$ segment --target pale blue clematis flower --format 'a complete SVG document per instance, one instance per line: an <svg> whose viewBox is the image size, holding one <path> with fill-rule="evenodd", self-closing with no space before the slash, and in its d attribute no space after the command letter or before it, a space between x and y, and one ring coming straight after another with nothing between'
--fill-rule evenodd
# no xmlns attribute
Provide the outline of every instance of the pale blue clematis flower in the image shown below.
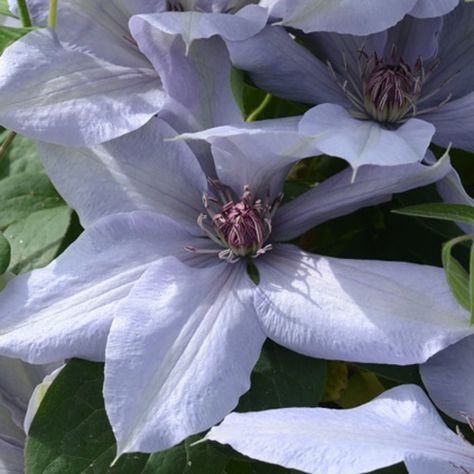
<svg viewBox="0 0 474 474"><path fill-rule="evenodd" d="M441 269L408 263L334 259L310 254L284 242L294 239L320 222L390 199L389 195L439 180L451 170L446 157L433 166L414 164L387 169L373 166L362 167L352 185L350 168L339 173L289 203L278 206L283 182L291 165L301 157L317 154L313 141L297 134L298 117L212 129L186 137L210 142L216 171L206 175L185 141L163 141L176 133L163 121L156 119L132 134L92 148L69 149L45 144L39 145L48 174L67 201L77 210L86 231L55 261L43 269L15 278L0 295L0 354L40 363L72 356L105 361L105 406L118 443L118 453L164 450L192 434L206 430L231 411L250 384L250 375L266 336L299 353L321 358L402 364L419 362L473 332L469 326L467 312L453 300ZM260 280L257 287L246 272L249 260L257 268Z"/></svg>
<svg viewBox="0 0 474 474"><path fill-rule="evenodd" d="M340 410L323 408L289 408L250 413L233 413L224 420L221 425L212 429L205 438L225 444L229 444L239 452L256 459L313 474L357 474L371 472L403 461L410 474L457 474L474 472L474 447L447 427L421 388L415 385L405 385L388 390L372 401L353 409ZM472 398L472 392L463 392L464 398Z"/></svg>
<svg viewBox="0 0 474 474"><path fill-rule="evenodd" d="M421 19L407 15L396 25L385 31L367 36L355 36L324 32L310 34L302 37L309 49L298 44L280 27L269 28L246 41L228 43L234 63L239 67L249 71L256 84L274 94L289 99L311 104L320 104L305 113L299 128L301 133L320 136L319 146L323 152L346 159L356 168L363 164L391 165L417 161L423 158L431 141L446 148L451 141L454 147L474 150L474 100L473 81L474 41L474 4L463 2L447 16Z"/></svg>
<svg viewBox="0 0 474 474"><path fill-rule="evenodd" d="M0 384L0 474L24 474L24 447L26 435L33 417L48 387L52 382L59 371L58 364L51 364L43 366L34 366L15 359L0 357L0 371L1 375Z"/></svg>
<svg viewBox="0 0 474 474"><path fill-rule="evenodd" d="M356 35L367 35L385 30L399 22L407 14L419 18L428 18L441 16L447 14L458 5L459 0L386 0L382 2L378 0L361 0L354 2L347 0L262 0L260 4L269 8L270 15L277 19L281 19L281 24L287 27L295 28L308 33L322 31Z"/></svg>
<svg viewBox="0 0 474 474"><path fill-rule="evenodd" d="M243 40L261 31L267 22L268 12L251 1L222 1L106 0L63 0L58 3L57 26L55 32L45 29L30 33L6 50L0 59L0 123L5 127L42 141L75 146L92 145L115 138L140 127L158 113L175 127L196 130L242 120L230 89L230 61L222 39ZM48 0L29 0L29 4L36 24L43 24L49 8Z"/></svg>

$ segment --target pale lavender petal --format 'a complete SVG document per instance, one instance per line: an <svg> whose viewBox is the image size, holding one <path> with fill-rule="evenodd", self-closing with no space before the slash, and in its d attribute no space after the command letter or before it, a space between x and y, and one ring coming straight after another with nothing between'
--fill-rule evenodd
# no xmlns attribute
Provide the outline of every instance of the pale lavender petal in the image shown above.
<svg viewBox="0 0 474 474"><path fill-rule="evenodd" d="M87 230L59 257L46 267L17 277L10 281L0 295L0 353L9 357L17 357L32 363L47 363L71 357L78 357L95 360L103 360L106 340L117 303L127 296L131 288L150 264L165 255L187 256L184 245L195 244L194 239L178 225L166 218L153 213L143 211L127 214L119 214L105 218Z"/></svg>
<svg viewBox="0 0 474 474"><path fill-rule="evenodd" d="M461 204L471 206L474 208L474 200L465 190L457 172L452 166L450 173L443 179L437 183L437 188L438 192L445 202L455 204ZM474 225L466 224L467 223L457 222L457 225L467 234L474 233Z"/></svg>
<svg viewBox="0 0 474 474"><path fill-rule="evenodd" d="M141 50L148 58L158 72L168 95L163 109L160 115L164 119L179 132L200 130L219 125L242 121L242 117L234 100L230 85L231 66L228 53L222 41L218 38L203 40L195 40L187 52L185 44L179 36L166 34L152 25L149 20L154 15L134 16L130 22L130 29Z"/></svg>
<svg viewBox="0 0 474 474"><path fill-rule="evenodd" d="M397 364L403 365L423 362L437 352L474 332L474 327L470 327L467 311L459 306L452 295L446 281L443 269L429 266L398 262L342 259L331 258L308 254L291 245L276 245L273 250L256 261L260 276L260 282L256 290L255 304L261 324L268 337L293 350L314 357L351 361Z"/></svg>
<svg viewBox="0 0 474 474"><path fill-rule="evenodd" d="M250 388L250 373L258 358L265 337L259 326L252 303L252 292L254 285L247 276L245 264L232 265L223 263L200 269L188 267L169 257L157 263L145 274L124 303L118 309L107 344L104 392L107 412L118 443L118 454L135 451L152 452L169 448L190 435L203 431L219 421L237 405L239 397Z"/></svg>
<svg viewBox="0 0 474 474"><path fill-rule="evenodd" d="M348 102L340 88L333 79L326 66L307 50L295 42L282 27L266 27L262 32L244 41L236 42L227 42L232 61L237 68L248 71L257 86L279 97L300 102L313 104L321 102L330 102L344 104Z"/></svg>
<svg viewBox="0 0 474 474"><path fill-rule="evenodd" d="M452 171L447 155L432 166L428 166L417 163L396 166L388 168L381 166L362 166L357 172L355 179L352 183L353 174L352 170L347 169L317 185L314 189L306 192L282 207L278 210L272 222L273 226L272 237L274 241L290 240L302 234L313 227L323 222L352 212L363 207L370 206L390 200L393 193L398 193L433 183L438 181Z"/></svg>
<svg viewBox="0 0 474 474"><path fill-rule="evenodd" d="M433 138L433 142L444 147L452 143L455 148L459 148L474 152L474 92L472 92L461 98L452 101L428 114L422 115L422 119L434 124L436 131Z"/></svg>
<svg viewBox="0 0 474 474"><path fill-rule="evenodd" d="M202 196L207 187L206 178L198 162L186 143L181 141L171 142L164 140L175 135L174 130L162 120L153 118L148 124L135 132L92 148L70 148L42 143L38 144L41 157L49 176L63 197L78 214L83 226L87 227L102 217L119 212L128 212L136 210L153 210L165 214L186 225L195 227L197 216L203 211Z"/></svg>
<svg viewBox="0 0 474 474"><path fill-rule="evenodd" d="M429 64L429 61L435 58L438 52L439 33L442 29L443 21L441 18L419 19L409 16L388 31L384 56L389 64L393 53L393 45L396 45L396 54L403 58L403 61L413 67L421 56L425 65Z"/></svg>
<svg viewBox="0 0 474 474"><path fill-rule="evenodd" d="M425 102L424 106L435 106L451 94L454 100L472 92L472 65L474 61L474 3L462 1L456 9L443 18L443 27L438 39L439 45L438 55L440 64L423 87L423 95L439 90L429 101Z"/></svg>
<svg viewBox="0 0 474 474"><path fill-rule="evenodd" d="M398 128L393 130L387 129L375 121L354 119L343 107L333 104L323 104L310 109L302 118L299 127L301 133L315 138L319 148L326 154L343 158L354 168L369 164L376 165L391 166L412 163L423 160L435 130L431 124L423 120L415 119L410 119Z"/></svg>
<svg viewBox="0 0 474 474"><path fill-rule="evenodd" d="M470 336L440 352L432 357L424 364L420 366L420 374L433 402L446 414L459 421L466 422L466 418L462 416L462 412L474 418L474 399L472 395L474 391L474 370L473 366L474 354L474 337Z"/></svg>
<svg viewBox="0 0 474 474"><path fill-rule="evenodd" d="M234 413L228 416L221 425L212 429L205 438L229 445L246 456L274 464L316 474L357 474L392 465L405 460L421 460L436 468L452 463L452 470L408 471L417 474L454 474L461 471L456 466L472 469L474 465L474 447L470 446L446 427L422 389L415 385L405 385L388 390L375 399L357 408L342 410L323 408L288 408L249 413Z"/></svg>
<svg viewBox="0 0 474 474"><path fill-rule="evenodd" d="M11 444L4 440L0 439L0 474L24 474L24 461L23 448Z"/></svg>
<svg viewBox="0 0 474 474"><path fill-rule="evenodd" d="M412 16L420 18L426 18L437 17L442 16L448 13L452 10L459 4L459 0L418 0L415 6L409 13Z"/></svg>
<svg viewBox="0 0 474 474"><path fill-rule="evenodd" d="M168 12L156 14L145 15L141 15L140 18L152 27L170 35L179 35L184 41L188 49L196 39L202 39L209 38L216 35L226 40L235 41L241 41L253 36L263 29L268 19L268 11L256 5L249 5L235 14L198 12L194 11L176 12Z"/></svg>
<svg viewBox="0 0 474 474"><path fill-rule="evenodd" d="M160 109L165 100L160 81L153 68L132 68L114 65L81 53L64 49L50 30L39 30L29 34L9 47L0 58L0 121L3 126L37 139L67 145L91 145L117 137L142 126Z"/></svg>
<svg viewBox="0 0 474 474"><path fill-rule="evenodd" d="M291 165L299 159L320 154L318 146L318 141L298 133L297 127L300 117L286 118L245 123L240 125L219 127L191 134L183 134L179 137L190 140L205 140L211 144L215 163L218 176L221 182L231 187L238 193L242 191L245 185L250 186L252 192L263 195L269 190L271 199L275 197L281 192L284 179Z"/></svg>
<svg viewBox="0 0 474 474"><path fill-rule="evenodd" d="M283 19L282 25L299 29L307 33L321 31L352 34L361 36L366 35L384 30L398 22L415 7L417 0L399 0L387 2L380 2L380 0L359 0L355 2L348 0L333 0L329 1L323 0L262 0L262 6L269 6L271 16Z"/></svg>

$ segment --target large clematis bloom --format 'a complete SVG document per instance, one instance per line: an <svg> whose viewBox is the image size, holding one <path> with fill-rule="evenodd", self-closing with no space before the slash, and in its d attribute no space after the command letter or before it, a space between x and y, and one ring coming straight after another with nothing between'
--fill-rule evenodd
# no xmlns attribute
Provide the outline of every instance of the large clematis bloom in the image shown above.
<svg viewBox="0 0 474 474"><path fill-rule="evenodd" d="M306 48L292 40L282 27L272 27L245 41L228 43L234 63L240 68L250 71L253 79L261 87L276 95L289 99L317 105L306 113L300 125L300 133L321 136L319 146L325 153L347 159L355 167L365 164L392 165L422 160L431 141L445 147L451 142L456 147L474 151L474 99L472 63L474 59L474 7L472 3L463 2L446 16L431 18L418 18L408 15L394 26L377 34L362 36L324 32L301 35Z"/></svg>
<svg viewBox="0 0 474 474"><path fill-rule="evenodd" d="M384 167L362 166L353 184L349 167L289 203L280 206L281 186L290 167L298 158L316 153L313 142L297 134L298 117L208 130L188 137L210 142L216 170L205 173L185 141L163 141L176 133L164 122L157 118L134 133L93 148L66 149L52 145L41 145L44 164L55 185L80 216L86 231L51 265L14 279L0 295L0 354L40 363L72 356L105 361L105 404L121 452L163 450L217 423L237 405L239 396L249 389L251 372L266 337L303 354L320 358L402 364L420 362L471 333L467 312L453 300L441 269L409 263L336 259L313 255L286 243L321 222L388 199L391 194L439 180L451 170L447 157L430 167L418 163L392 168L388 175ZM258 272L258 286L253 282L247 271L249 266Z"/></svg>
<svg viewBox="0 0 474 474"><path fill-rule="evenodd" d="M58 3L57 30L42 29L30 33L7 49L0 59L0 123L5 127L42 141L74 146L91 145L115 138L140 127L158 113L175 127L196 130L227 123L223 120L241 121L241 116L234 102L230 87L230 61L222 39L243 40L261 31L266 24L268 13L251 0L229 1L215 0L183 1L145 0L65 0ZM49 8L48 0L29 0L29 4L36 24L43 25Z"/></svg>
<svg viewBox="0 0 474 474"><path fill-rule="evenodd" d="M234 413L228 416L220 426L214 428L208 433L207 438L225 444L229 444L238 451L253 458L314 474L356 474L365 473L404 461L410 474L454 474L474 472L474 447L447 427L421 388L415 385L405 385L388 390L372 401L356 408L343 410L320 408L289 408L250 413ZM463 393L464 398L472 398L472 391Z"/></svg>

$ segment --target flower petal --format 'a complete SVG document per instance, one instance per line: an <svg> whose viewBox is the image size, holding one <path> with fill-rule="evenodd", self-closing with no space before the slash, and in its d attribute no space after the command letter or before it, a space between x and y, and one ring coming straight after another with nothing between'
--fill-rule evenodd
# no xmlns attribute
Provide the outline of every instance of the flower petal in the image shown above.
<svg viewBox="0 0 474 474"><path fill-rule="evenodd" d="M297 128L300 117L286 118L260 121L231 126L218 127L200 132L180 135L179 138L190 140L204 140L211 144L217 173L221 182L233 188L235 192L239 193L245 185L249 185L253 193L263 195L269 190L271 199L275 197L281 192L283 181L291 165L299 159L320 154L317 139L299 134Z"/></svg>
<svg viewBox="0 0 474 474"><path fill-rule="evenodd" d="M327 1L323 0L262 0L261 6L270 6L270 15L279 18L283 19L282 24L286 26L299 29L307 33L319 31L346 33L362 36L384 30L401 20L403 16L412 10L416 4L418 0L400 0L389 2L381 2L377 0L360 0L355 3L350 0Z"/></svg>
<svg viewBox="0 0 474 474"><path fill-rule="evenodd" d="M318 139L317 143L322 152L345 159L354 168L369 164L376 165L391 166L417 162L423 159L435 130L431 124L419 119L410 119L405 123L395 130L388 130L376 122L368 120L359 120L352 117L343 107L333 104L323 104L310 109L303 117L299 126L300 132Z"/></svg>
<svg viewBox="0 0 474 474"><path fill-rule="evenodd" d="M459 0L418 0L414 8L409 12L410 16L421 18L426 18L437 17L442 16L448 13L452 10L459 4Z"/></svg>
<svg viewBox="0 0 474 474"><path fill-rule="evenodd" d="M254 286L246 274L246 266L242 264L232 265L223 263L200 269L187 267L174 259L168 258L160 261L146 272L123 305L118 308L107 345L104 394L107 412L118 442L118 454L135 451L152 452L169 448L190 435L205 430L220 420L237 405L238 399L250 387L250 373L258 358L265 337L260 329L252 304L252 291Z"/></svg>
<svg viewBox="0 0 474 474"><path fill-rule="evenodd" d="M18 446L12 445L5 441L0 439L0 474L24 474L24 461L23 448Z"/></svg>
<svg viewBox="0 0 474 474"><path fill-rule="evenodd" d="M441 268L398 262L371 261L330 258L305 253L290 245L276 245L271 252L258 259L257 266L261 278L256 291L255 304L262 326L268 337L293 350L310 356L328 359L405 365L422 362L440 350L474 332L474 328L469 326L467 311L460 307L452 296Z"/></svg>
<svg viewBox="0 0 474 474"><path fill-rule="evenodd" d="M131 18L130 29L141 50L148 58L158 72L168 96L160 116L180 132L196 131L223 124L242 121L242 117L234 100L230 85L231 64L228 53L222 41L218 38L203 40L195 40L187 52L184 41L177 35L168 34L155 27L152 20L156 15L142 15Z"/></svg>
<svg viewBox="0 0 474 474"><path fill-rule="evenodd" d="M250 72L251 77L257 86L277 96L287 99L305 103L314 104L320 102L329 102L346 104L347 100L339 87L332 78L326 66L307 50L295 42L282 27L266 27L262 32L244 41L234 42L226 41L233 64L240 69Z"/></svg>
<svg viewBox="0 0 474 474"><path fill-rule="evenodd" d="M424 364L420 366L420 373L424 383L433 401L440 409L451 417L462 422L466 422L466 419L460 413L464 413L474 418L474 401L472 395L474 392L474 378L472 362L474 359L474 337L470 336L440 352L432 357Z"/></svg>
<svg viewBox="0 0 474 474"><path fill-rule="evenodd" d="M398 193L437 182L453 170L447 155L430 167L416 163L388 168L381 166L362 166L357 172L355 179L352 183L353 174L352 170L347 169L324 181L311 190L306 192L295 199L279 208L273 220L272 241L290 240L302 234L313 227L330 219L351 213L360 208L373 205L390 200L393 193Z"/></svg>
<svg viewBox="0 0 474 474"><path fill-rule="evenodd" d="M474 151L474 141L473 137L474 131L474 91L465 96L450 102L439 108L427 114L423 115L423 119L433 124L437 128L433 138L433 142L446 148L451 143L457 148L459 148L470 151Z"/></svg>
<svg viewBox="0 0 474 474"><path fill-rule="evenodd" d="M424 107L435 107L451 93L454 100L472 92L472 65L474 61L474 5L469 2L461 1L456 9L443 18L443 27L438 38L439 46L438 54L439 66L423 86L423 95L429 94L438 91L431 100L424 103Z"/></svg>
<svg viewBox="0 0 474 474"><path fill-rule="evenodd" d="M46 267L17 277L10 281L0 295L0 354L10 357L17 357L33 363L47 363L70 357L79 357L95 360L103 360L106 339L117 303L127 295L133 285L152 262L165 255L189 256L183 247L193 239L179 226L165 217L145 211L126 214L120 214L105 218L87 230L59 257Z"/></svg>
<svg viewBox="0 0 474 474"><path fill-rule="evenodd" d="M63 197L79 215L82 225L86 227L105 216L120 212L128 212L136 210L153 210L165 214L186 225L195 225L197 217L202 211L202 194L207 188L206 178L198 162L186 143L164 141L175 135L175 131L165 122L154 117L148 124L135 132L92 148L70 148L42 143L38 144L41 157L49 176Z"/></svg>
<svg viewBox="0 0 474 474"><path fill-rule="evenodd" d="M445 474L459 472L458 465L468 469L474 467L474 448L468 445L446 427L427 397L417 385L403 385L387 391L375 399L357 408L342 410L323 408L289 408L250 413L234 413L228 416L221 425L212 429L206 438L231 446L243 454L259 460L310 473L353 474L370 471L410 459L428 460L434 466L452 463L451 471L417 471L418 474L436 473Z"/></svg>
<svg viewBox="0 0 474 474"><path fill-rule="evenodd" d="M38 30L27 35L5 50L0 59L0 121L3 126L31 137L50 142L73 146L90 145L111 139L136 129L145 124L160 108L164 101L160 80L152 68L132 68L115 65L75 51L64 49L50 30Z"/></svg>
<svg viewBox="0 0 474 474"><path fill-rule="evenodd" d="M142 20L147 22L150 26L170 35L177 35L181 36L185 43L188 49L194 40L209 38L216 35L226 40L237 41L244 40L256 34L264 28L268 18L268 11L256 5L248 5L235 14L201 12L197 11L173 12L169 12L139 16Z"/></svg>

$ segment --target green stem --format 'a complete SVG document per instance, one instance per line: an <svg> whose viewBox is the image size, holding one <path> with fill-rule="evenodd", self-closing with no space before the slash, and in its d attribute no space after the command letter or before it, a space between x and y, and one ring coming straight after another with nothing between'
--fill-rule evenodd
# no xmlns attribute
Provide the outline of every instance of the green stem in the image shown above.
<svg viewBox="0 0 474 474"><path fill-rule="evenodd" d="M30 27L32 26L31 17L30 18L28 7L26 3L26 0L17 0L18 9L21 22L23 27Z"/></svg>
<svg viewBox="0 0 474 474"><path fill-rule="evenodd" d="M55 30L56 24L57 4L57 0L50 0L50 4L48 20L48 27Z"/></svg>
<svg viewBox="0 0 474 474"><path fill-rule="evenodd" d="M272 97L271 94L266 94L265 98L263 100L257 108L247 117L246 122L252 122L256 120L257 118L266 107L269 103Z"/></svg>
<svg viewBox="0 0 474 474"><path fill-rule="evenodd" d="M0 159L2 159L7 152L17 133L13 132L9 132L7 136L0 146Z"/></svg>

